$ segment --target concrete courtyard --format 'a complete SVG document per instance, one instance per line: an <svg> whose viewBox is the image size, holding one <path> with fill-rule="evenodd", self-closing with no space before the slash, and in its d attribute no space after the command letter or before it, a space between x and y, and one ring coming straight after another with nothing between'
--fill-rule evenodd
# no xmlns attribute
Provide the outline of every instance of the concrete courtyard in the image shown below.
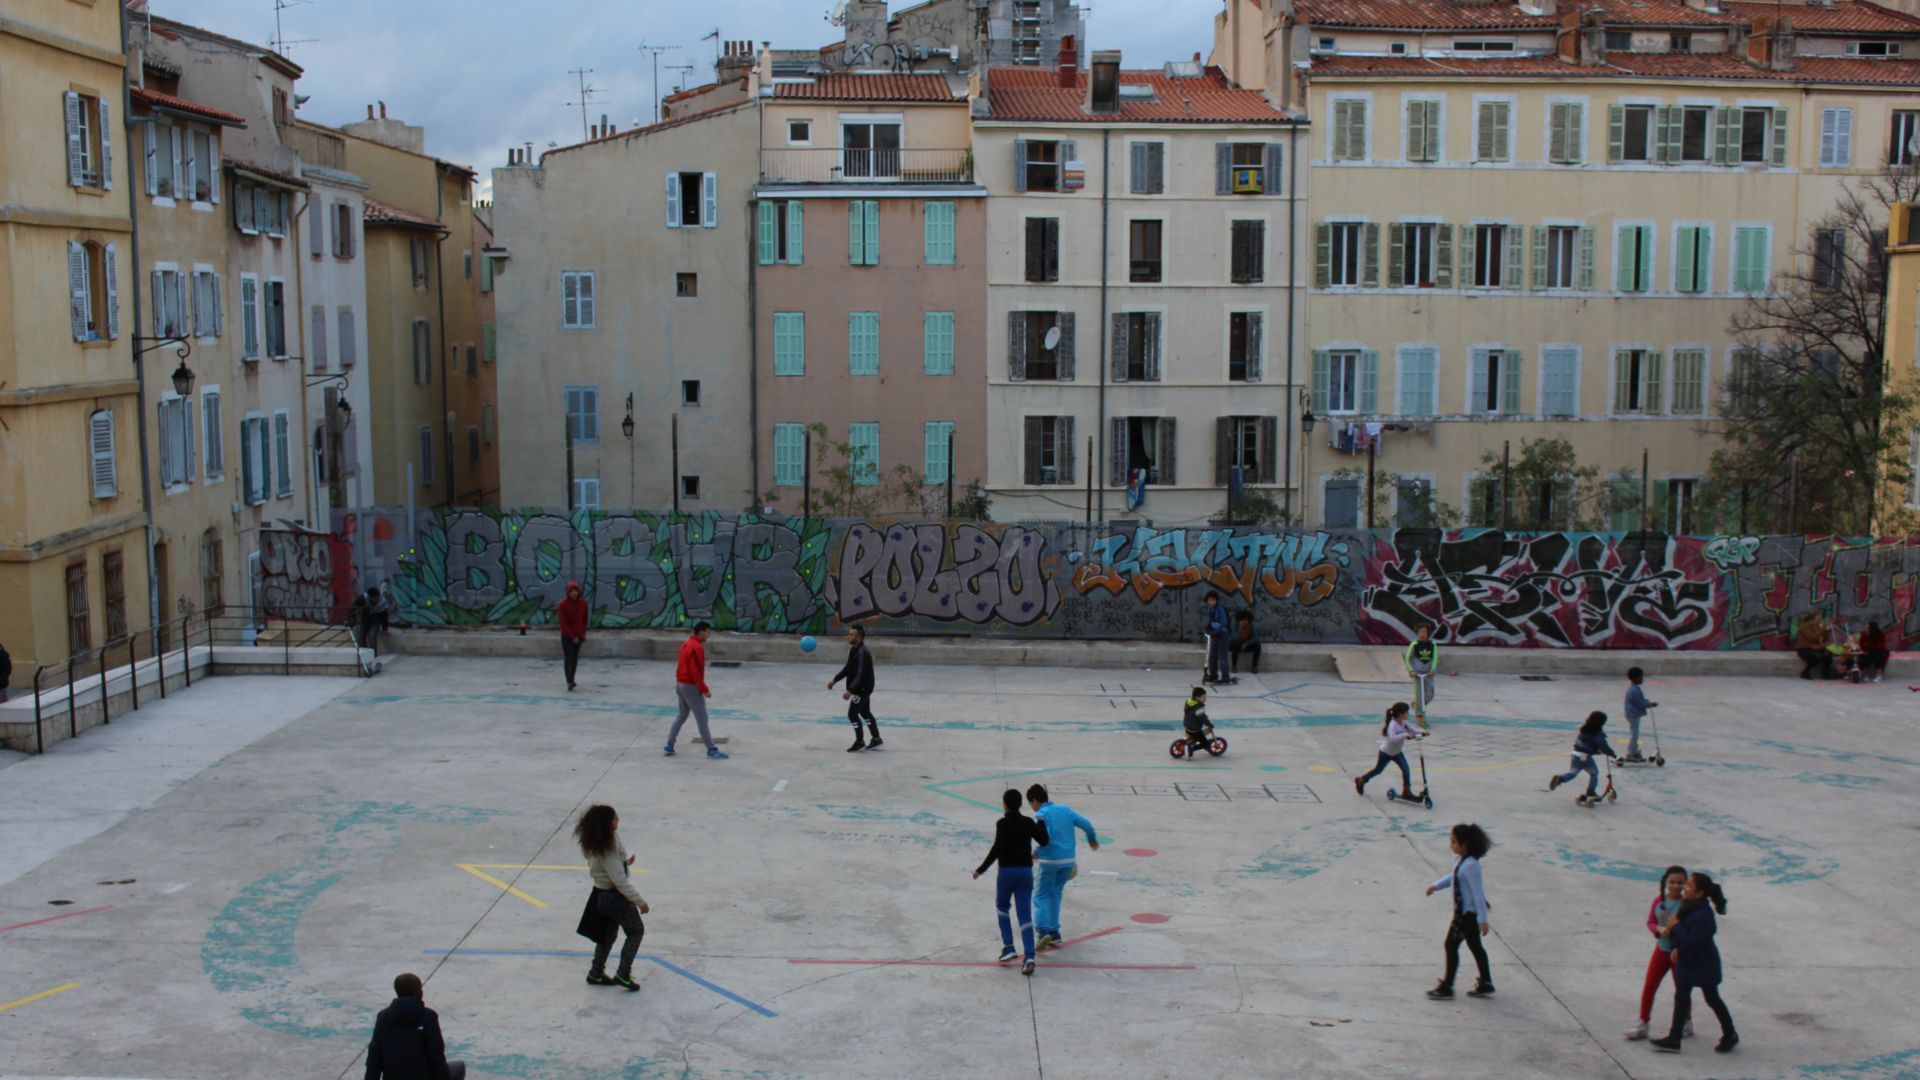
<svg viewBox="0 0 1920 1080"><path fill-rule="evenodd" d="M1615 773L1619 803L1591 810L1543 789L1588 709L1605 709L1622 750L1621 679L1443 676L1426 756L1434 810L1386 801L1391 772L1358 798L1349 777L1372 766L1382 709L1406 691L1281 671L1217 692L1211 712L1232 747L1224 758L1184 764L1166 754L1193 672L882 666L876 700L887 748L851 756L839 695L824 689L842 651L833 641L811 656L711 670L716 729L734 758L709 762L689 735L663 759L673 668L664 662L588 661L577 693L565 693L556 661L406 657L375 679L216 678L0 774L0 1077L359 1077L371 1022L400 970L420 972L456 1055L483 1077L1047 1077L1887 1077L1920 1075L1920 914L1911 897L1920 842L1920 700L1903 685L1855 686L1764 678L1651 680L1669 765ZM968 879L989 845L1000 790L1036 780L1093 820L1104 838L1066 894L1066 948L1044 956L1034 979L997 966L991 878ZM1673 861L1716 873L1731 899L1719 934L1740 1049L1716 1056L1712 1015L1696 1004L1701 1033L1677 1058L1626 1041L1651 943L1642 925L1660 870ZM572 932L589 886L569 830L587 803L613 803L651 906L636 995L584 984L589 944ZM1449 863L1445 830L1460 820L1487 827L1495 998L1431 1002L1448 900L1422 891Z"/></svg>

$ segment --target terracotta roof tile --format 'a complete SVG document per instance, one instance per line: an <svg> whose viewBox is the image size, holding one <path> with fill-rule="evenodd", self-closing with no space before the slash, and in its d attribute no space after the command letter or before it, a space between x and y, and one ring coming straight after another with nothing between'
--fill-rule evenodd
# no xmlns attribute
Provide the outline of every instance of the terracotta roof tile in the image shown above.
<svg viewBox="0 0 1920 1080"><path fill-rule="evenodd" d="M387 224L435 229L444 229L443 225L435 219L420 215L369 196L364 196L364 221L370 225Z"/></svg>
<svg viewBox="0 0 1920 1080"><path fill-rule="evenodd" d="M650 125L618 131L600 137L550 149L542 153L539 160L543 163L548 156L627 139L668 129L720 114L735 111L752 106L755 102L747 100L727 102L697 110Z"/></svg>
<svg viewBox="0 0 1920 1080"><path fill-rule="evenodd" d="M1722 6L1747 18L1759 15L1786 15L1790 20L1794 30L1815 33L1920 33L1920 18L1862 0L1838 0L1831 7L1824 7L1817 4L1787 3L1728 2Z"/></svg>
<svg viewBox="0 0 1920 1080"><path fill-rule="evenodd" d="M1170 78L1160 71L1125 70L1119 73L1122 86L1150 86L1155 93L1151 100L1121 97L1117 113L1093 115L1084 110L1087 74L1078 72L1071 87L1059 87L1055 70L1021 66L992 68L988 75L989 120L1066 121L1097 123L1291 123L1298 119L1274 107L1259 92L1234 87L1217 67L1208 66L1198 78Z"/></svg>
<svg viewBox="0 0 1920 1080"><path fill-rule="evenodd" d="M905 102L949 102L958 100L944 76L938 74L916 75L827 75L807 83L783 82L774 84L775 97L780 99Z"/></svg>
<svg viewBox="0 0 1920 1080"><path fill-rule="evenodd" d="M1368 27L1406 29L1548 29L1558 25L1556 17L1528 15L1513 3L1467 5L1445 0L1301 0L1296 6L1299 20L1317 27Z"/></svg>
<svg viewBox="0 0 1920 1080"><path fill-rule="evenodd" d="M726 86L731 86L744 88L746 81L743 77L722 83L718 82L701 85L684 89L669 95L662 99L664 104L671 104L707 94Z"/></svg>
<svg viewBox="0 0 1920 1080"><path fill-rule="evenodd" d="M1920 85L1920 60L1875 59L1834 56L1796 56L1792 70L1777 72L1764 69L1731 54L1612 53L1605 64L1578 66L1554 56L1491 57L1482 59L1356 56L1315 57L1311 71L1316 78L1357 76L1425 78L1476 77L1539 78L1619 78L1729 80L1878 85Z"/></svg>
<svg viewBox="0 0 1920 1080"><path fill-rule="evenodd" d="M249 175L294 189L305 190L310 187L307 181L297 176L281 171L238 160L233 160L226 163L227 167L237 174Z"/></svg>
<svg viewBox="0 0 1920 1080"><path fill-rule="evenodd" d="M143 88L133 88L130 92L132 101L154 108L193 115L227 125L246 127L246 121L241 117L188 99Z"/></svg>

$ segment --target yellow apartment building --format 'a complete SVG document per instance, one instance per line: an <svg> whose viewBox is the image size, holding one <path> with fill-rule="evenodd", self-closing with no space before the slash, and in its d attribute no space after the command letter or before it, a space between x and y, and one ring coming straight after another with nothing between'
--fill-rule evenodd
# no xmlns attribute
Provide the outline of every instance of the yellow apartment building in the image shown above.
<svg viewBox="0 0 1920 1080"><path fill-rule="evenodd" d="M1890 223L1886 280L1884 353L1889 387L1910 397L1920 392L1920 204L1907 203L1895 206ZM1915 424L1907 434L1907 483L1883 483L1876 532L1881 535L1903 535L1911 531L1920 516L1920 424Z"/></svg>
<svg viewBox="0 0 1920 1080"><path fill-rule="evenodd" d="M134 346L139 333L132 243L122 17L120 4L37 3L8 5L0 18L0 206L0 636L15 664L14 686L30 683L35 667L101 646L152 624L140 451L143 406ZM173 359L157 352L146 359L150 367Z"/></svg>

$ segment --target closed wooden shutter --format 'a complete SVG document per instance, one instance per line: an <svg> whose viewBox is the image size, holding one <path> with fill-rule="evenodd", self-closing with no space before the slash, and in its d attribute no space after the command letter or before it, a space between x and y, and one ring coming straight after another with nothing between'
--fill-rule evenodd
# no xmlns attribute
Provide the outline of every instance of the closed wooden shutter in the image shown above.
<svg viewBox="0 0 1920 1080"><path fill-rule="evenodd" d="M1504 414L1515 414L1521 411L1522 365L1522 353L1517 350L1505 350L1502 362L1502 398L1499 411Z"/></svg>
<svg viewBox="0 0 1920 1080"><path fill-rule="evenodd" d="M1109 379L1114 382L1125 382L1128 378L1128 362L1131 315L1121 313L1111 316L1110 344L1110 362Z"/></svg>
<svg viewBox="0 0 1920 1080"><path fill-rule="evenodd" d="M671 228L679 228L681 224L681 187L677 173L670 172L665 175L665 186L667 226Z"/></svg>
<svg viewBox="0 0 1920 1080"><path fill-rule="evenodd" d="M117 497L117 466L115 448L114 414L106 409L91 414L89 421L89 434L93 496L96 500Z"/></svg>
<svg viewBox="0 0 1920 1080"><path fill-rule="evenodd" d="M1028 339L1027 312L1013 311L1008 314L1008 376L1011 381L1019 382L1026 379Z"/></svg>
<svg viewBox="0 0 1920 1080"><path fill-rule="evenodd" d="M1256 383L1263 380L1263 329L1264 315L1257 312L1252 312L1245 315L1245 348L1244 362L1245 378L1247 382Z"/></svg>
<svg viewBox="0 0 1920 1080"><path fill-rule="evenodd" d="M1060 463L1058 473L1060 485L1073 485L1076 480L1076 464L1074 434L1074 418L1070 416L1056 417L1057 456Z"/></svg>
<svg viewBox="0 0 1920 1080"><path fill-rule="evenodd" d="M308 346L313 371L326 371L328 364L326 309L320 305L310 309L310 338Z"/></svg>
<svg viewBox="0 0 1920 1080"><path fill-rule="evenodd" d="M1013 144L1014 186L1015 192L1024 192L1028 190L1027 164L1028 148L1027 140L1016 138ZM1032 480L1028 482L1038 482Z"/></svg>
<svg viewBox="0 0 1920 1080"><path fill-rule="evenodd" d="M90 301L86 250L83 244L70 240L67 244L67 262L71 331L73 338L76 342L86 342L90 336Z"/></svg>
<svg viewBox="0 0 1920 1080"><path fill-rule="evenodd" d="M1228 143L1216 143L1216 194L1223 195L1231 194L1232 190L1231 181L1233 144Z"/></svg>
<svg viewBox="0 0 1920 1080"><path fill-rule="evenodd" d="M1368 222L1362 230L1363 240L1361 256L1361 264L1362 270L1361 283L1364 288L1375 288L1379 286L1379 267L1378 250L1380 241L1378 224Z"/></svg>
<svg viewBox="0 0 1920 1080"><path fill-rule="evenodd" d="M338 353L340 365L344 368L353 366L357 361L356 320L352 309L342 307L338 313ZM487 360L492 361L493 329L492 323L486 326Z"/></svg>
<svg viewBox="0 0 1920 1080"><path fill-rule="evenodd" d="M1162 380L1162 315L1157 312L1149 312L1143 316L1144 342L1144 362L1147 380L1157 382Z"/></svg>
<svg viewBox="0 0 1920 1080"><path fill-rule="evenodd" d="M1579 251L1578 288L1582 291L1591 291L1594 284L1595 243L1595 230L1590 227L1580 227L1578 242Z"/></svg>
<svg viewBox="0 0 1920 1080"><path fill-rule="evenodd" d="M1044 417L1024 417L1024 445L1023 482L1030 485L1037 485L1043 483L1042 463L1044 431Z"/></svg>
<svg viewBox="0 0 1920 1080"><path fill-rule="evenodd" d="M1075 315L1071 312L1060 312L1057 316L1057 324L1061 332L1056 358L1061 381L1073 381L1075 376Z"/></svg>
<svg viewBox="0 0 1920 1080"><path fill-rule="evenodd" d="M1436 287L1443 289L1451 288L1453 283L1453 225L1441 223L1432 226L1435 236L1436 259L1435 282Z"/></svg>
<svg viewBox="0 0 1920 1080"><path fill-rule="evenodd" d="M1222 487L1227 486L1230 480L1233 460L1233 432L1234 418L1223 416L1216 418L1216 459L1215 484Z"/></svg>
<svg viewBox="0 0 1920 1080"><path fill-rule="evenodd" d="M1378 362L1378 351L1369 349L1361 351L1358 403L1358 411L1364 415L1373 415L1377 413Z"/></svg>
<svg viewBox="0 0 1920 1080"><path fill-rule="evenodd" d="M109 337L117 339L120 335L120 314L118 300L117 275L117 244L110 242L104 247L103 262L106 289L107 331Z"/></svg>
<svg viewBox="0 0 1920 1080"><path fill-rule="evenodd" d="M1158 455L1157 467L1158 483L1163 486L1172 486L1177 483L1176 464L1176 448L1177 444L1176 423L1175 418L1163 418L1158 421L1157 451Z"/></svg>
<svg viewBox="0 0 1920 1080"><path fill-rule="evenodd" d="M716 228L719 223L718 204L717 173L703 173L702 182L703 205L702 212L702 225L707 228Z"/></svg>
<svg viewBox="0 0 1920 1080"><path fill-rule="evenodd" d="M800 265L803 261L804 223L804 203L799 200L791 200L786 203L787 213L786 229L787 237L787 264Z"/></svg>
<svg viewBox="0 0 1920 1080"><path fill-rule="evenodd" d="M1124 417L1114 417L1110 421L1108 486L1125 487L1130 483L1130 450L1128 434L1129 420Z"/></svg>
<svg viewBox="0 0 1920 1080"><path fill-rule="evenodd" d="M763 265L771 265L777 261L777 211L776 204L766 201L762 201L757 204L757 230L758 264Z"/></svg>
<svg viewBox="0 0 1920 1080"><path fill-rule="evenodd" d="M1331 225L1326 222L1315 225L1315 286L1319 288L1328 288L1331 282Z"/></svg>
<svg viewBox="0 0 1920 1080"><path fill-rule="evenodd" d="M78 92L64 92L66 142L67 146L70 186L78 187L86 185L86 149L82 99Z"/></svg>

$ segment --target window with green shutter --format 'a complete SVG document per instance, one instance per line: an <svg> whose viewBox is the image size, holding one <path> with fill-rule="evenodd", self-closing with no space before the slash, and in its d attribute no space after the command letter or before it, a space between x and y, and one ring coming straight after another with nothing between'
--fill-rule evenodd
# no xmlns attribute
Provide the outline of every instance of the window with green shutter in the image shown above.
<svg viewBox="0 0 1920 1080"><path fill-rule="evenodd" d="M775 376L803 376L805 372L805 314L801 312L775 312L773 316L773 335L774 349L773 372Z"/></svg>
<svg viewBox="0 0 1920 1080"><path fill-rule="evenodd" d="M1439 161L1441 156L1441 128L1440 123L1441 101L1434 99L1417 99L1406 102L1405 129L1405 159L1411 162L1429 163Z"/></svg>
<svg viewBox="0 0 1920 1080"><path fill-rule="evenodd" d="M951 463L949 452L955 429L955 421L933 421L925 423L925 437L923 479L929 484L943 484L949 481Z"/></svg>
<svg viewBox="0 0 1920 1080"><path fill-rule="evenodd" d="M924 373L933 376L954 375L954 336L955 316L953 312L926 312L924 316Z"/></svg>
<svg viewBox="0 0 1920 1080"><path fill-rule="evenodd" d="M1737 226L1735 230L1735 255L1733 288L1735 292L1758 293L1767 290L1770 275L1769 264L1770 230L1765 226Z"/></svg>
<svg viewBox="0 0 1920 1080"><path fill-rule="evenodd" d="M1711 225L1681 225L1676 228L1675 290L1682 293L1698 293L1711 291Z"/></svg>
<svg viewBox="0 0 1920 1080"><path fill-rule="evenodd" d="M1574 165L1584 163L1584 144L1585 104L1581 102L1557 101L1550 104L1548 159L1553 164Z"/></svg>
<svg viewBox="0 0 1920 1080"><path fill-rule="evenodd" d="M762 265L784 264L797 265L802 264L802 250L804 235L804 204L798 200L762 202L758 204L757 239L758 262Z"/></svg>
<svg viewBox="0 0 1920 1080"><path fill-rule="evenodd" d="M1332 159L1336 161L1364 161L1368 159L1367 130L1367 100L1358 98L1346 98L1333 100Z"/></svg>
<svg viewBox="0 0 1920 1080"><path fill-rule="evenodd" d="M881 471L880 462L880 426L878 422L852 422L849 426L849 466L854 484L861 486L878 485Z"/></svg>
<svg viewBox="0 0 1920 1080"><path fill-rule="evenodd" d="M1676 349L1673 358L1673 385L1671 414L1681 416L1695 416L1704 413L1706 361L1706 351L1697 349Z"/></svg>
<svg viewBox="0 0 1920 1080"><path fill-rule="evenodd" d="M1615 380L1613 413L1617 415L1653 415L1661 412L1664 386L1662 356L1659 352L1640 349L1622 349L1615 353Z"/></svg>
<svg viewBox="0 0 1920 1080"><path fill-rule="evenodd" d="M849 265L878 265L880 259L879 204L877 200L856 200L848 202L849 245Z"/></svg>
<svg viewBox="0 0 1920 1080"><path fill-rule="evenodd" d="M851 312L849 316L848 333L849 374L855 376L877 376L879 372L879 314L875 312Z"/></svg>
<svg viewBox="0 0 1920 1080"><path fill-rule="evenodd" d="M1475 139L1475 160L1481 162L1498 163L1511 161L1511 121L1513 102L1509 100L1486 100L1478 103Z"/></svg>
<svg viewBox="0 0 1920 1080"><path fill-rule="evenodd" d="M1619 225L1616 232L1616 292L1647 292L1651 287L1653 259L1652 227L1643 225Z"/></svg>
<svg viewBox="0 0 1920 1080"><path fill-rule="evenodd" d="M1437 374L1438 352L1434 347L1403 347L1399 353L1399 415L1404 416L1427 416L1437 413Z"/></svg>
<svg viewBox="0 0 1920 1080"><path fill-rule="evenodd" d="M924 260L929 265L953 265L956 260L956 203L951 201L931 201L925 204L925 227Z"/></svg>
<svg viewBox="0 0 1920 1080"><path fill-rule="evenodd" d="M774 451L773 482L776 486L791 487L803 485L805 477L805 456L806 438L805 425L801 423L782 422L775 423L773 443Z"/></svg>

